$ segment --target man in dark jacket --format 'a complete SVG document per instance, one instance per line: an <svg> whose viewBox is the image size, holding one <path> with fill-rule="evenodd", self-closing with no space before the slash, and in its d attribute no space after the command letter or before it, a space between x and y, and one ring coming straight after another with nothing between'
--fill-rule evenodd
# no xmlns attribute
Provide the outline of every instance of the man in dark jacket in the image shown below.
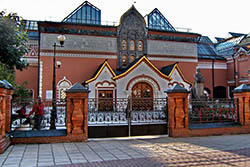
<svg viewBox="0 0 250 167"><path fill-rule="evenodd" d="M34 128L38 130L42 129L41 128L41 123L44 116L44 103L43 105L42 101L40 97L38 97L35 102L32 108L32 109L29 114L28 117L34 113L35 113L34 120L35 118L35 123Z"/></svg>

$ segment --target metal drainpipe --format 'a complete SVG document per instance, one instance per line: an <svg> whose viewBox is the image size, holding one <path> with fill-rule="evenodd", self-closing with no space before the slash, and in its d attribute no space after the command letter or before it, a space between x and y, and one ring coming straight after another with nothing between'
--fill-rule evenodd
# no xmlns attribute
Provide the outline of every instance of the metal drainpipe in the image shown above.
<svg viewBox="0 0 250 167"><path fill-rule="evenodd" d="M38 24L38 34L39 32L38 41L38 78L37 83L38 81L37 86L38 86L37 89L37 96L41 97L39 96L41 96L40 93L40 38L41 40L40 35L40 27Z"/></svg>
<svg viewBox="0 0 250 167"><path fill-rule="evenodd" d="M236 73L235 60L234 55L232 55L233 62L234 70L234 85L236 88Z"/></svg>
<svg viewBox="0 0 250 167"><path fill-rule="evenodd" d="M213 99L215 97L214 94L214 83L215 85L214 80L214 68L215 56L212 60L212 87Z"/></svg>

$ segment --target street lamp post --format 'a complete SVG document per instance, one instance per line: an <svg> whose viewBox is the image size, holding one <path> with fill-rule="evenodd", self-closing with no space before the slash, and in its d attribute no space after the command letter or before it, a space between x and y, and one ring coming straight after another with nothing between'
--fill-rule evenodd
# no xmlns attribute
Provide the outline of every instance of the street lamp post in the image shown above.
<svg viewBox="0 0 250 167"><path fill-rule="evenodd" d="M54 49L53 64L53 73L52 90L52 107L51 114L50 125L50 129L56 129L56 127L55 123L57 115L56 100L56 47L63 47L64 42L66 39L67 38L63 35L59 35L57 38L60 44L61 45L57 45L56 42L52 45Z"/></svg>

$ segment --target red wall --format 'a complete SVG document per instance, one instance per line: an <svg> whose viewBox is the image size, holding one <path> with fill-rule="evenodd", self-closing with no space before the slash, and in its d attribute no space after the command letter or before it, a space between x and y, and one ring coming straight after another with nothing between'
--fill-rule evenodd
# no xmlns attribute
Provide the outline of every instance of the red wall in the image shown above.
<svg viewBox="0 0 250 167"><path fill-rule="evenodd" d="M91 78L98 68L105 60L106 59L96 58L86 58L66 57L57 57L56 60L61 62L62 63L61 67L56 69L56 84L65 76L73 84L77 82L81 83ZM51 56L42 56L40 61L43 61L43 91L42 95L45 99L46 91L47 90L52 90L52 77L53 73L52 72L53 66L52 61L53 63L53 57ZM109 59L108 62L115 71L115 69L117 61L116 59Z"/></svg>
<svg viewBox="0 0 250 167"><path fill-rule="evenodd" d="M27 88L33 90L34 94L35 92L34 96L35 98L38 94L37 95L38 83L38 65L36 64L30 64L27 69L23 69L23 71L16 70L16 82L17 84L21 84L25 82L26 81L27 81L27 85L25 85Z"/></svg>

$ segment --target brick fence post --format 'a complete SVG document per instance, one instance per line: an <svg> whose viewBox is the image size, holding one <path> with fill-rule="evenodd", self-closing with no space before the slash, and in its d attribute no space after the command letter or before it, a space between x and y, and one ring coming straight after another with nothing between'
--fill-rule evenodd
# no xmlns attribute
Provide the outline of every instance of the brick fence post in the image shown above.
<svg viewBox="0 0 250 167"><path fill-rule="evenodd" d="M250 108L249 103L250 91L250 87L244 84L242 84L233 90L234 95L234 99L237 99L238 101L238 106L239 120L242 126L250 125Z"/></svg>
<svg viewBox="0 0 250 167"><path fill-rule="evenodd" d="M66 91L67 95L67 126L66 124L67 130L67 136L72 137L77 137L81 138L85 141L89 140L88 139L88 95L89 91L87 87L85 87L78 83L75 83L70 89Z"/></svg>
<svg viewBox="0 0 250 167"><path fill-rule="evenodd" d="M6 132L10 133L11 121L11 112L12 114L11 109L11 104L12 96L14 91L9 89L8 88L6 95Z"/></svg>
<svg viewBox="0 0 250 167"><path fill-rule="evenodd" d="M180 137L184 134L188 133L188 120L189 122L188 113L188 95L189 91L177 84L170 89L169 88L166 92L168 96L168 132L170 137Z"/></svg>
<svg viewBox="0 0 250 167"><path fill-rule="evenodd" d="M9 84L10 85L7 81L0 81L0 154L4 152L10 144L10 140L8 136L6 136L6 129L8 133L10 131L10 127L6 127L6 126L10 126L10 122L11 106L10 107L11 102L11 100L10 102L12 96L13 90L9 90L12 89L12 85L10 88ZM8 122L7 120L8 118Z"/></svg>
<svg viewBox="0 0 250 167"><path fill-rule="evenodd" d="M14 92L14 88L13 87L10 83L5 80L2 81L6 84L7 89L6 98L6 123L5 127L6 125L5 129L6 127L6 132L10 133L11 129L10 130L11 126L11 115L12 113L11 108L11 104L12 96Z"/></svg>

